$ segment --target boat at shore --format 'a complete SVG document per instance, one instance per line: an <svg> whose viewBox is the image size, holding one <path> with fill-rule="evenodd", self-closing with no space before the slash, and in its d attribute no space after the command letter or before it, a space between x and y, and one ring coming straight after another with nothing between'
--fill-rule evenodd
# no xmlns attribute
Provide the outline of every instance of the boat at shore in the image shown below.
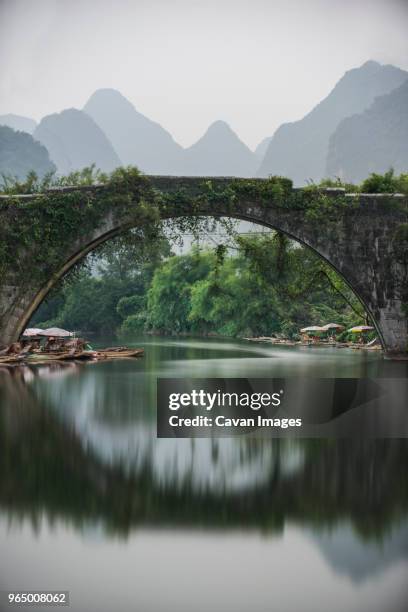
<svg viewBox="0 0 408 612"><path fill-rule="evenodd" d="M118 359L138 358L144 356L144 348L139 348L133 349L126 347L110 347L105 349L72 351L48 351L36 350L22 354L13 354L5 355L0 357L0 365L20 365L25 363L30 364L38 364L47 362L64 361L97 361Z"/></svg>
<svg viewBox="0 0 408 612"><path fill-rule="evenodd" d="M109 349L105 349L93 351L97 353L96 359L116 359L131 358L140 357L144 355L144 348L132 349L124 348L117 349L113 348Z"/></svg>
<svg viewBox="0 0 408 612"><path fill-rule="evenodd" d="M330 339L331 340L313 340L307 341L299 340L295 341L283 338L267 337L246 337L242 340L259 343L264 343L276 345L293 347L326 348L346 348L355 350L378 351L383 351L382 347L377 338L369 343L341 342Z"/></svg>
<svg viewBox="0 0 408 612"><path fill-rule="evenodd" d="M20 364L23 362L24 358L23 356L15 355L7 355L5 356L0 356L0 365L15 364Z"/></svg>
<svg viewBox="0 0 408 612"><path fill-rule="evenodd" d="M75 333L58 327L54 327L43 330L38 328L26 328L18 341L0 348L0 364L9 367L16 365L35 364L54 362L93 361L134 358L142 357L144 353L144 348L130 348L126 346L114 346L98 349L94 349L85 338L76 337Z"/></svg>

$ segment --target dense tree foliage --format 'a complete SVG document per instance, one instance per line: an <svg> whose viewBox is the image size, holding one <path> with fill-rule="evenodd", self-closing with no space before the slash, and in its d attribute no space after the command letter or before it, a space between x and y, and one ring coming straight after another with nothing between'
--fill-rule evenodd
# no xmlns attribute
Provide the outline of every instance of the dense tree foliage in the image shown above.
<svg viewBox="0 0 408 612"><path fill-rule="evenodd" d="M392 169L383 174L373 173L361 183L361 191L364 193L394 193L398 192L408 194L408 173L395 175L394 170Z"/></svg>
<svg viewBox="0 0 408 612"><path fill-rule="evenodd" d="M231 249L221 245L212 250L195 248L189 254L171 255L168 242L162 238L143 250L126 241L110 243L103 253L102 264L83 270L56 295L41 306L33 321L49 325L55 324L72 329L99 332L137 333L147 331L171 334L187 333L196 334L214 333L227 336L283 334L294 337L305 324L323 324L333 320L348 325L362 321L364 314L358 301L343 281L317 256L309 249L303 248L279 234L236 236Z"/></svg>
<svg viewBox="0 0 408 612"><path fill-rule="evenodd" d="M162 235L152 236L150 240L138 240L135 230L129 234L113 240L97 251L63 281L40 307L32 319L33 324L41 323L45 326L56 325L86 332L113 333L119 328L125 317L134 312L126 304L128 300L133 307L140 300L140 306L144 308L147 291L156 268L163 258L170 255L169 243Z"/></svg>
<svg viewBox="0 0 408 612"><path fill-rule="evenodd" d="M156 271L148 295L146 320L149 328L167 332L186 331L197 333L213 332L227 336L283 334L291 336L297 334L300 327L310 322L321 324L333 319L347 323L363 314L356 299L342 281L311 251L300 247L279 234L272 235L237 238L237 250L232 256L220 250L199 252L173 258Z"/></svg>

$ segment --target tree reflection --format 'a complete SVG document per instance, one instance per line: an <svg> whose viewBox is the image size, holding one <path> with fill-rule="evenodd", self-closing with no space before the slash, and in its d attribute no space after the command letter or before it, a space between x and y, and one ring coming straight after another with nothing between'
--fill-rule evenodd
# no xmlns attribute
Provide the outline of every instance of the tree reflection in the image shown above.
<svg viewBox="0 0 408 612"><path fill-rule="evenodd" d="M233 486L233 467L224 457L232 457L226 445L228 440L206 440L206 455L190 452L188 469L181 469L179 461L165 477L157 478L157 439L149 438L149 452L142 452L137 446L128 450L140 459L130 466L122 454L108 460L80 435L74 421L68 422L30 382L37 375L28 369L15 369L14 374L2 374L0 384L0 508L14 521L30 519L35 527L44 515L51 521L66 520L79 528L91 523L102 522L108 532L125 536L133 529L142 525L193 527L253 528L279 534L288 520L320 528L329 528L348 520L362 539L380 539L408 515L408 489L406 475L408 460L408 443L404 440L275 440L239 438L234 441L234 471L237 463L246 479ZM212 466L223 466L223 486L197 485L197 475L192 466L192 460L202 460L204 472ZM186 445L199 450L200 440L186 440ZM147 424L141 421L132 425L145 433ZM65 373L75 372L68 368Z"/></svg>

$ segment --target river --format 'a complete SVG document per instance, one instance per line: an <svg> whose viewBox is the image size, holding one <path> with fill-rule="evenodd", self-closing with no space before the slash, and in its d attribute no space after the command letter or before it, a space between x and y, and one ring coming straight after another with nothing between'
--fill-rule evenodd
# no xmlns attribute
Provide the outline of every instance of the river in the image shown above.
<svg viewBox="0 0 408 612"><path fill-rule="evenodd" d="M408 364L385 361L379 353L329 348L295 348L216 339L141 337L127 344L146 347L144 359L25 368L0 372L0 590L69 590L71 609L76 612L103 612L136 610L143 612L328 612L399 612L404 610L408 587L408 442L402 439L358 440L260 439L243 437L208 439L157 439L155 415L156 377L362 377L399 378L408 376ZM100 339L94 346L112 344L113 339Z"/></svg>

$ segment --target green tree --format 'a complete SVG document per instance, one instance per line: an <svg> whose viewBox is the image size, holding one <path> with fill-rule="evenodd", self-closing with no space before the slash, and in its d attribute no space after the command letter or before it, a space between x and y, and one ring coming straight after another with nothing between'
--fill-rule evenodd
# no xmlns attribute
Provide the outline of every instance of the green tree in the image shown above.
<svg viewBox="0 0 408 612"><path fill-rule="evenodd" d="M148 327L154 329L174 333L186 331L196 331L196 326L189 319L191 304L191 291L193 284L206 278L215 264L213 253L201 253L197 250L193 250L192 254L172 257L159 268L155 272L148 294L147 306L148 312Z"/></svg>
<svg viewBox="0 0 408 612"><path fill-rule="evenodd" d="M394 175L394 171L395 170L391 169L383 174L372 173L361 185L361 191L364 193L394 193L398 191L398 178Z"/></svg>
<svg viewBox="0 0 408 612"><path fill-rule="evenodd" d="M70 329L103 333L115 333L129 314L134 314L136 308L144 310L146 305L146 295L156 268L164 258L168 257L171 252L168 240L159 233L147 239L141 234L134 230L109 242L93 254L81 265L64 279L61 284L40 307L32 320L32 324L40 324L44 326L57 325ZM126 307L126 302L122 303L124 299L130 299L133 307Z"/></svg>

